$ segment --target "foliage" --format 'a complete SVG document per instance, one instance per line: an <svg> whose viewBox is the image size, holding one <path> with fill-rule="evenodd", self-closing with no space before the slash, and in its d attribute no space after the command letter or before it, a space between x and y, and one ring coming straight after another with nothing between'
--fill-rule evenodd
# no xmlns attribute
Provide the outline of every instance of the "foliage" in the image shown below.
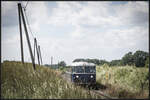
<svg viewBox="0 0 150 100"><path fill-rule="evenodd" d="M49 67L53 69L58 69L59 68L58 64L54 64L50 65L49 64L45 64L44 66Z"/></svg>
<svg viewBox="0 0 150 100"><path fill-rule="evenodd" d="M74 60L73 62L78 62L82 61L97 64L95 65L99 65L108 64L110 66L121 66L130 65L128 66L135 65L137 67L144 67L146 62L148 66L149 61L145 62L147 57L149 57L148 53L143 51L137 50L139 51L136 51L133 55L132 52L129 52L122 57L122 59L117 60L113 60L109 62L105 60L93 59L87 59L79 58Z"/></svg>
<svg viewBox="0 0 150 100"><path fill-rule="evenodd" d="M148 98L149 92L149 68L143 67L144 68L140 68L133 66L119 66L111 67L104 65L102 66L97 66L96 68L97 74L96 72L97 81L98 83L108 85L106 84L110 84L113 87L118 88L115 92L115 93L119 91L121 89L125 91L128 91L129 93L130 94L138 94L142 96L142 98ZM133 97L135 98L136 95ZM120 91L119 95L121 93ZM145 95L145 96L143 95L144 93Z"/></svg>
<svg viewBox="0 0 150 100"><path fill-rule="evenodd" d="M58 63L58 66L61 66L65 67L66 65L65 61L62 61Z"/></svg>
<svg viewBox="0 0 150 100"><path fill-rule="evenodd" d="M121 60L113 60L108 64L111 66L121 66L122 64Z"/></svg>
<svg viewBox="0 0 150 100"><path fill-rule="evenodd" d="M150 55L146 52L142 51L138 50L140 51L136 51L133 56L134 58L134 62L137 67L144 67L145 65L146 58Z"/></svg>
<svg viewBox="0 0 150 100"><path fill-rule="evenodd" d="M125 65L133 65L134 63L134 59L132 53L133 52L128 52L130 53L125 54L122 59L122 64Z"/></svg>
<svg viewBox="0 0 150 100"><path fill-rule="evenodd" d="M149 67L149 58L148 56L145 62L145 67Z"/></svg>
<svg viewBox="0 0 150 100"><path fill-rule="evenodd" d="M146 52L138 50L139 51L136 51L133 55L132 52L130 52L126 54L124 54L126 55L122 57L122 64L125 65L135 65L137 67L144 67L145 65L146 58L149 57L149 54ZM147 63L149 63L148 61Z"/></svg>
<svg viewBox="0 0 150 100"><path fill-rule="evenodd" d="M7 62L2 63L1 72L1 98L6 99L49 99L79 99L83 98L88 99L95 98L101 98L101 97L95 94L90 93L90 95L89 96L89 92L78 86L76 86L72 84L67 83L60 75L61 75L61 72L58 71L50 68L49 67L41 66L36 65L36 71L34 71L31 63L26 63L23 65L19 62L11 62L7 61Z"/></svg>
<svg viewBox="0 0 150 100"><path fill-rule="evenodd" d="M108 64L109 64L109 62L105 60L99 60L99 65Z"/></svg>

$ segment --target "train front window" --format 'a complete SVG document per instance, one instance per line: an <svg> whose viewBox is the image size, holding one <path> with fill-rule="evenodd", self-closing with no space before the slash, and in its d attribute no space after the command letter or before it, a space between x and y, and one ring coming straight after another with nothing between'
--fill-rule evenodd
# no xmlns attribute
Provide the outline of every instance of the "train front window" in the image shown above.
<svg viewBox="0 0 150 100"><path fill-rule="evenodd" d="M84 73L84 67L82 66L77 66L75 67L74 68L74 72L79 73Z"/></svg>
<svg viewBox="0 0 150 100"><path fill-rule="evenodd" d="M96 71L95 66L86 66L85 69L85 73L95 73Z"/></svg>

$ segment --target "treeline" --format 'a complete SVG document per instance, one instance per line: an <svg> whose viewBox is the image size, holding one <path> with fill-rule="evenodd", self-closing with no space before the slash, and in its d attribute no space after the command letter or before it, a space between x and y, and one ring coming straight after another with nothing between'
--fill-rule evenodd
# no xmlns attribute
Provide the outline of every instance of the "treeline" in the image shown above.
<svg viewBox="0 0 150 100"><path fill-rule="evenodd" d="M50 67L56 69L62 67L66 67L66 65L65 61L61 61L57 64L51 64L53 65L48 64L45 64L45 66Z"/></svg>
<svg viewBox="0 0 150 100"><path fill-rule="evenodd" d="M138 67L142 67L146 66L144 67L149 67L149 53L147 52L141 51L139 50L134 53L130 52L129 52L122 57L122 58L118 60L114 60L110 61L110 62L103 59L85 59L79 58L74 60L73 62L85 61L86 62L93 63L97 65L109 64L107 65L112 66L122 66L129 65L133 66L131 65Z"/></svg>

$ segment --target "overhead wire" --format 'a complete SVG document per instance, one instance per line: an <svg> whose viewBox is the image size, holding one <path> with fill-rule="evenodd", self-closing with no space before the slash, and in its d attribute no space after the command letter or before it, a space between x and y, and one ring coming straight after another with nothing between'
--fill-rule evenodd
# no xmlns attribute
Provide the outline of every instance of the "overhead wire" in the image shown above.
<svg viewBox="0 0 150 100"><path fill-rule="evenodd" d="M27 24L29 28L29 30L34 40L34 38L35 38L31 29L28 18L26 12L27 5L29 4L28 0L25 6L26 7L22 7L24 11L25 15L25 18L27 22Z"/></svg>
<svg viewBox="0 0 150 100"><path fill-rule="evenodd" d="M30 26L28 18L26 13L26 9L29 2L28 0L26 4L24 7L22 7L24 11L25 17L25 18L27 22L28 27L33 38L34 40L34 36Z"/></svg>
<svg viewBox="0 0 150 100"><path fill-rule="evenodd" d="M28 0L26 4L23 8L22 6L24 13L27 24L28 27L30 32L28 33L31 33L32 38L35 39L35 38L31 29L28 18L26 13L26 9L29 3ZM34 60L35 58L35 50L34 51ZM34 48L35 49L35 45ZM22 2L21 1L21 3L22 3ZM41 57L41 59L42 59L42 58Z"/></svg>
<svg viewBox="0 0 150 100"><path fill-rule="evenodd" d="M28 17L27 17L25 9L24 8L25 15L27 22L30 32L33 38L35 38L31 29L28 19Z"/></svg>
<svg viewBox="0 0 150 100"><path fill-rule="evenodd" d="M32 31L30 26L29 23L28 18L26 12L26 8L29 2L27 0L26 6L24 7L22 7L24 12L26 21L27 21L27 25L31 34L33 39L35 38ZM22 2L21 3L22 5Z"/></svg>
<svg viewBox="0 0 150 100"><path fill-rule="evenodd" d="M26 6L24 8L25 10L28 4L28 1L27 0Z"/></svg>

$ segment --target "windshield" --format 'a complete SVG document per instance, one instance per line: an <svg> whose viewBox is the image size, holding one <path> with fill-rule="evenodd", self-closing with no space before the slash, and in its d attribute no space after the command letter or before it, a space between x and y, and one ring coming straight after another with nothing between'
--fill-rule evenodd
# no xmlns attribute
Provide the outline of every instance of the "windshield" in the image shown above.
<svg viewBox="0 0 150 100"><path fill-rule="evenodd" d="M95 66L86 66L85 69L85 73L95 73L96 71Z"/></svg>
<svg viewBox="0 0 150 100"><path fill-rule="evenodd" d="M74 69L73 72L80 73L84 73L84 67L80 66L77 66L72 69Z"/></svg>
<svg viewBox="0 0 150 100"><path fill-rule="evenodd" d="M80 66L75 66L74 68L73 66L72 72L81 73L96 73L96 71L95 66L84 66L86 67Z"/></svg>

